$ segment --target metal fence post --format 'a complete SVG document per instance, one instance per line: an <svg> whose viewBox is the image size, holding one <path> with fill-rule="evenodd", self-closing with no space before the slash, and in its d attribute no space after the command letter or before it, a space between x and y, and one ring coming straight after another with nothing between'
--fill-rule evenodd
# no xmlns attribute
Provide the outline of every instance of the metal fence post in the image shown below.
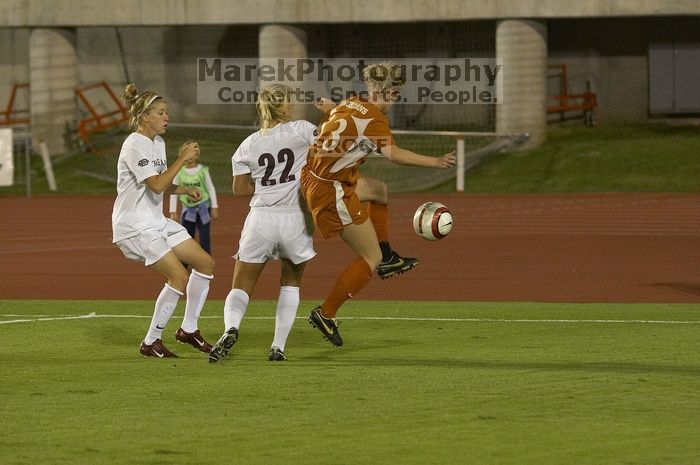
<svg viewBox="0 0 700 465"><path fill-rule="evenodd" d="M456 179L456 188L457 192L464 192L465 172L465 142L463 137L458 137L457 140L456 153L457 159L456 170L457 168Z"/></svg>

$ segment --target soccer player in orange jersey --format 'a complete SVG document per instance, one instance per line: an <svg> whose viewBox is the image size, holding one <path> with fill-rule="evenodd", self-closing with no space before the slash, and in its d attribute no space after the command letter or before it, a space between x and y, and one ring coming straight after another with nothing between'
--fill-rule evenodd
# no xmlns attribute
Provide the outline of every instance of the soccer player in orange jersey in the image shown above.
<svg viewBox="0 0 700 465"><path fill-rule="evenodd" d="M399 164L445 169L453 167L455 162L454 151L439 157L424 156L396 146L385 115L399 98L399 89L406 83L400 66L390 63L378 63L366 67L363 72L368 91L368 98L353 97L345 100L331 110L327 121L321 126L318 137L309 150L307 164L301 174L302 192L317 228L326 239L338 234L358 256L341 274L324 302L310 313L309 322L321 332L335 346L344 345L338 330L336 316L339 307L358 292L368 283L381 261L382 255L377 234L371 221L367 221L370 212L361 203L356 191L358 180L360 176L359 167L369 153L379 152L393 162Z"/></svg>
<svg viewBox="0 0 700 465"><path fill-rule="evenodd" d="M360 173L355 191L361 203L367 208L368 214L376 233L382 255L382 259L376 270L378 276L383 280L401 274L414 268L420 262L417 258L400 256L391 246L389 241L388 189L385 182L379 179L373 178ZM324 123L328 118L330 112L336 105L331 99L321 98L316 103L317 108L324 114L320 124Z"/></svg>

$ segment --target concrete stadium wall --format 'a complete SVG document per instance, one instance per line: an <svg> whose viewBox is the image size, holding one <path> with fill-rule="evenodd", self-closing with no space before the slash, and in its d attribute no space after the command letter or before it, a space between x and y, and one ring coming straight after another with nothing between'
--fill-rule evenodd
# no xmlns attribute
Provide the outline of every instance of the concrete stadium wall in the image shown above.
<svg viewBox="0 0 700 465"><path fill-rule="evenodd" d="M648 57L649 43L671 28L683 31L683 41L692 44L700 44L700 20L695 18L621 18L566 20L548 20L549 35L548 42L548 64L565 63L568 68L569 93L581 93L585 91L586 81L590 81L593 92L598 94L599 108L597 112L599 122L641 122L650 120L649 111L649 62ZM548 78L548 95L556 95L558 91L558 79ZM549 120L557 120L559 115L550 115Z"/></svg>
<svg viewBox="0 0 700 465"><path fill-rule="evenodd" d="M566 63L568 68L570 94L584 92L586 81L591 81L592 91L598 93L599 104L598 115L600 122L640 122L648 120L648 46L651 38L668 27L669 18L608 18L604 19L555 19L547 21L548 33L548 64ZM254 121L254 110L250 108L241 113L239 106L219 105L196 105L196 91L194 80L196 58L204 56L257 56L257 26L198 26L185 27L121 28L125 53L131 79L143 86L165 93L172 104L173 119L196 122L222 122L245 123ZM119 58L114 28L78 28L81 82L87 83L106 78L119 90L125 81ZM360 34L353 40L353 25L341 26L341 34L335 26L305 25L308 35L308 48L311 56L333 56L338 54L337 48L345 46L355 53L378 56L406 51L411 45L406 42L367 40L366 34ZM447 23L449 34L461 37L463 42L453 51L471 56L486 56L495 53L495 23L491 21ZM459 110L442 105L432 105L423 111L424 119L438 124L449 124L457 113L469 128L477 126L480 120L493 120L489 107L475 106ZM441 55L440 43L426 44L424 37L439 36L440 23L417 27L413 38L422 45L412 52ZM558 80L551 78L547 80L549 97L558 94ZM402 27L397 25L388 31L383 29L380 33L395 37ZM331 28L344 40L333 43L327 35ZM401 124L401 118L409 119L415 109L408 109L405 116L397 115L395 123ZM700 28L696 32L696 41L700 43ZM556 120L559 115L551 115L549 120ZM22 66L17 66L15 72L21 72Z"/></svg>
<svg viewBox="0 0 700 465"><path fill-rule="evenodd" d="M570 93L581 93L585 88L585 82L590 81L599 99L599 122L640 122L648 120L648 47L651 40L669 28L669 21L675 21L675 27L686 22L684 40L700 44L700 28L696 27L698 17L551 19L547 21L548 64L566 63L568 67ZM171 119L177 121L250 124L255 119L254 107L236 105L196 105L195 65L198 57L224 56L253 57L258 55L259 25L120 27L129 77L142 89L152 89L164 94L171 104ZM456 22L397 24L367 29L361 24L337 25L306 25L309 56L338 56L344 48L354 55L379 56L397 56L406 51L422 56L452 53L458 56L487 56L495 52L495 21L463 21ZM78 81L81 86L106 79L119 94L126 81L114 27L78 27L76 31L76 51L78 58ZM5 108L12 82L29 82L29 28L0 28L0 108ZM453 124L456 120L471 130L485 121L494 122L493 107L452 108L448 105L433 105L421 111L425 120L435 125ZM410 124L414 109L394 112L394 124ZM557 80L548 79L548 95L557 94ZM26 94L20 94L19 106L27 107ZM405 27L409 27L415 32L406 35ZM366 35L368 30L376 32L376 37ZM335 31L332 41L328 31Z"/></svg>
<svg viewBox="0 0 700 465"><path fill-rule="evenodd" d="M700 3L695 0L511 0L493 1L471 0L385 0L381 1L311 0L210 0L203 2L196 0L163 0L159 1L125 0L96 2L92 0L52 0L50 9L45 0L4 0L0 5L0 26L22 27L33 26L137 26L174 25L251 24L276 23L290 24L299 23L340 23L442 21L517 18L537 19L591 17L687 15L700 15Z"/></svg>
<svg viewBox="0 0 700 465"><path fill-rule="evenodd" d="M196 105L196 59L200 57L223 56L257 56L257 26L241 26L234 28L223 26L191 26L178 27L119 28L122 37L126 72L119 52L115 28L78 28L80 54L80 79L85 84L106 79L116 91L121 92L126 82L126 73L140 90L153 90L164 95L168 101L171 120L176 121L220 123L225 122L252 123L255 110L236 108L234 112L228 105Z"/></svg>
<svg viewBox="0 0 700 465"><path fill-rule="evenodd" d="M627 19L557 20L549 20L548 64L567 64L569 94L573 94L585 92L586 81L590 82L592 91L598 94L599 108L596 112L601 124L607 121L643 121L647 119L648 101L648 59L649 31L657 21L653 19L637 18ZM548 96L557 95L559 91L559 80L551 77L548 80ZM559 115L550 115L549 120L556 120Z"/></svg>
<svg viewBox="0 0 700 465"><path fill-rule="evenodd" d="M12 84L29 83L29 42L30 30L26 28L0 28L0 108L3 112L7 105ZM19 93L16 102L16 107L26 109L29 105L28 93L25 91Z"/></svg>
<svg viewBox="0 0 700 465"><path fill-rule="evenodd" d="M198 27L128 27L120 28L124 52L124 59L129 77L142 90L154 90L165 95L170 104L171 120L210 123L232 122L250 124L255 118L255 108L245 108L222 105L196 105L196 59L200 57L221 56L257 56L257 26L202 26ZM114 27L76 28L76 51L78 59L78 86L84 86L105 80L119 96L127 81ZM13 83L29 82L29 46L30 28L0 28L0 109L5 109ZM99 111L113 110L113 104L105 93L90 90L87 95ZM16 106L27 108L29 103L26 92L20 92Z"/></svg>

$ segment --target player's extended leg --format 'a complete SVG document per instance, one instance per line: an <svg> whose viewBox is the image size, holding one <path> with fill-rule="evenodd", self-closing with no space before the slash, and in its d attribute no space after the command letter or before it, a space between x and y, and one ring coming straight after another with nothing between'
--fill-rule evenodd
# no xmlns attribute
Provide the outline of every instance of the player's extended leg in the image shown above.
<svg viewBox="0 0 700 465"><path fill-rule="evenodd" d="M285 258L281 258L281 268L280 291L277 304L274 337L268 357L269 361L286 361L287 359L284 353L287 339L294 323L296 317L300 299L300 285L306 262L295 264L290 260Z"/></svg>
<svg viewBox="0 0 700 465"><path fill-rule="evenodd" d="M237 260L235 264L231 290L226 297L224 308L224 313L225 331L214 346L209 354L209 363L216 363L226 357L237 340L239 333L239 327L246 312L249 301L249 297L255 288L260 275L264 269L265 263L250 263Z"/></svg>
<svg viewBox="0 0 700 465"><path fill-rule="evenodd" d="M188 210L184 208L180 216L180 223L186 230L192 239L196 241L197 227L197 222L189 221L185 219L185 215ZM189 265L183 261L182 264L187 269Z"/></svg>
<svg viewBox="0 0 700 465"><path fill-rule="evenodd" d="M354 296L368 283L381 259L381 253L378 243L376 233L370 220L360 224L349 224L344 227L341 237L359 256L342 272L325 301L318 307L312 311L309 320L311 324L318 328L331 343L336 346L342 346L343 342L337 329L335 318L338 308L348 299Z"/></svg>
<svg viewBox="0 0 700 465"><path fill-rule="evenodd" d="M174 253L170 251L150 266L164 276L167 281L156 301L153 317L147 334L140 347L141 355L163 358L176 356L163 345L161 339L162 333L173 313L181 296L183 295L187 285L187 271Z"/></svg>
<svg viewBox="0 0 700 465"><path fill-rule="evenodd" d="M358 180L356 190L360 202L369 202L368 213L376 232L382 254L382 259L377 269L378 276L383 280L405 272L413 268L419 263L418 259L411 257L402 257L390 247L388 236L389 223L388 208L388 190L386 185L382 180L361 175Z"/></svg>
<svg viewBox="0 0 700 465"><path fill-rule="evenodd" d="M202 352L209 353L212 346L203 338L198 328L198 320L209 291L210 282L213 278L214 262L213 258L201 248L197 242L189 238L173 247L173 251L179 260L191 266L192 270L188 279L186 289L186 301L185 312L182 324L176 333L176 340L181 343L190 345Z"/></svg>

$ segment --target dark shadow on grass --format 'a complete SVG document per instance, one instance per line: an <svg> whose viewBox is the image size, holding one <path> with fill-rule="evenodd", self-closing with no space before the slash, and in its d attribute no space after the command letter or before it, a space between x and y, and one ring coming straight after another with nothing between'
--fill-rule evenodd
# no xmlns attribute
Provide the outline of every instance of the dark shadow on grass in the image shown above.
<svg viewBox="0 0 700 465"><path fill-rule="evenodd" d="M646 286L650 287L666 289L697 297L700 297L700 283L684 282L671 282L665 283L654 283L646 284Z"/></svg>
<svg viewBox="0 0 700 465"><path fill-rule="evenodd" d="M154 454L161 455L182 455L185 453L183 452L166 449L157 449L153 451Z"/></svg>
<svg viewBox="0 0 700 465"><path fill-rule="evenodd" d="M336 356L323 358L314 356L315 363L307 363L311 360L307 358L293 362L297 365L316 365L320 362L328 366L386 367L441 368L450 369L523 370L556 371L572 372L577 371L595 373L646 374L659 374L693 376L700 377L700 366L671 366L618 362L526 362L486 361L451 359L410 359L400 358L378 359L359 359L345 360Z"/></svg>
<svg viewBox="0 0 700 465"><path fill-rule="evenodd" d="M108 325L99 328L99 335L97 339L99 340L101 344L112 346L120 346L122 347L131 346L135 347L137 351L143 335L148 328L148 327L145 328L143 333L136 334L132 331L128 331L122 327L115 325ZM93 333L94 329L90 327L90 332L85 332L90 335L91 340L94 338Z"/></svg>

